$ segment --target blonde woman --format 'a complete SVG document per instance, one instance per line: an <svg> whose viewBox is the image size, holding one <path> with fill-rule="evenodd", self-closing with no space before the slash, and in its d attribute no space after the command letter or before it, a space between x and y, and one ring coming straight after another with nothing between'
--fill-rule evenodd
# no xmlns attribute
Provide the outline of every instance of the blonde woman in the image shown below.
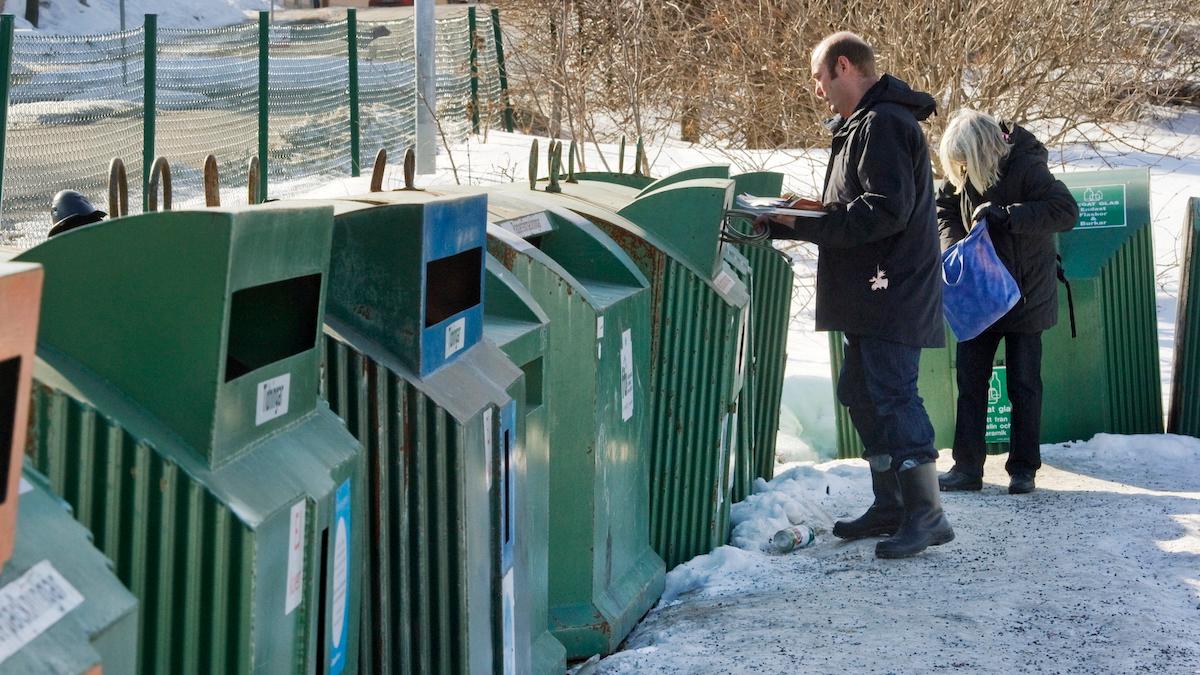
<svg viewBox="0 0 1200 675"><path fill-rule="evenodd" d="M1055 234L1073 228L1079 211L1067 187L1049 173L1046 148L1028 131L973 110L965 109L953 114L941 139L940 160L947 179L937 196L937 211L943 250L963 238L983 218L997 253L1015 279L1022 295L1016 306L981 335L957 345L957 379L959 391L953 454L955 467L938 478L941 491L981 490L986 453L984 436L989 382L996 350L1001 339L1005 341L1007 384L1012 405L1010 451L1006 464L1011 495L1034 491L1036 471L1041 467L1039 442L1042 393L1041 374L1041 333L1058 322Z"/></svg>

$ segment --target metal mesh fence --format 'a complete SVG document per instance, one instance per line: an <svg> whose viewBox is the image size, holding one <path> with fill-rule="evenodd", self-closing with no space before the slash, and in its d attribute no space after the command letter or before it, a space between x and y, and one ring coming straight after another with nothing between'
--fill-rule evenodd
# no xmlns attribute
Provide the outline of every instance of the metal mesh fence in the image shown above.
<svg viewBox="0 0 1200 675"><path fill-rule="evenodd" d="M469 20L464 12L461 16L440 17L436 22L435 58L436 78L436 106L435 111L439 128L439 135L444 135L446 142L459 143L466 140L471 130L469 107L471 90Z"/></svg>
<svg viewBox="0 0 1200 675"><path fill-rule="evenodd" d="M379 149L386 149L393 162L397 162L406 148L415 144L416 130L416 81L414 31L414 20L410 17L398 21L376 22L358 22L360 147L363 172L369 172L373 166L375 155Z"/></svg>
<svg viewBox="0 0 1200 675"><path fill-rule="evenodd" d="M140 212L143 157L145 34L142 28L122 33L82 36L49 36L20 32L14 39L9 113L0 202L0 244L27 248L44 240L50 228L49 205L58 189L77 188L106 211L109 161L116 156L125 162L130 188L130 211ZM173 208L203 207L203 163L209 153L219 160L222 205L245 204L249 162L259 149L259 26L253 23L214 29L158 29L155 59L154 155L165 156L172 166ZM352 172L348 21L328 23L273 24L269 30L267 178L269 196L285 199ZM396 159L415 141L417 95L413 16L396 20L357 22L361 170L369 172L376 151L383 147ZM439 145L466 141L471 130L471 40L466 9L436 18L435 60ZM492 17L486 10L478 12L476 31L478 94L481 127L498 127L503 119Z"/></svg>
<svg viewBox="0 0 1200 675"><path fill-rule="evenodd" d="M487 11L478 11L476 33L477 55L476 59L478 84L477 95L480 117L480 129L502 128L503 107L493 23L491 13Z"/></svg>
<svg viewBox="0 0 1200 675"><path fill-rule="evenodd" d="M333 177L348 176L351 170L349 109L347 21L337 23L274 25L270 31L268 176L271 197L284 198L301 193Z"/></svg>
<svg viewBox="0 0 1200 675"><path fill-rule="evenodd" d="M168 158L171 164L175 208L204 207L202 168L207 154L213 154L218 160L222 190L221 203L227 205L247 203L248 162L257 151L258 123L258 37L256 24L207 30L160 29L158 38L155 153Z"/></svg>
<svg viewBox="0 0 1200 675"><path fill-rule="evenodd" d="M14 41L3 187L3 219L0 225L0 244L29 247L43 240L51 227L49 208L54 193L65 188L79 189L103 210L107 190L109 161L114 157L123 157L131 181L139 182L142 167L144 33L140 30L94 36L57 36L23 35Z"/></svg>

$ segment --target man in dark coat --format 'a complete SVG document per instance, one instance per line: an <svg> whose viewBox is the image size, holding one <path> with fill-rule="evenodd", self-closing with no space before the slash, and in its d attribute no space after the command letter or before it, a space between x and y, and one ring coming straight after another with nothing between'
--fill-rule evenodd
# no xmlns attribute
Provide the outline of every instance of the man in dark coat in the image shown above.
<svg viewBox="0 0 1200 675"><path fill-rule="evenodd" d="M957 379L959 391L953 452L955 467L939 479L942 490L981 490L984 463L986 410L993 360L1001 338L1006 342L1006 373L1011 405L1010 452L1005 468L1010 476L1009 493L1020 494L1034 490L1034 476L1041 465L1039 441L1042 400L1041 361L1041 333L1056 324L1058 316L1056 233L1070 230L1077 221L1078 207L1068 188L1050 174L1046 148L1031 134L1017 125L1001 123L978 111L964 110L955 114L943 135L941 156L945 172L959 171L938 190L937 211L943 249L965 238L979 218L986 218L988 233L999 258L1011 273L1022 295L1015 306L982 334L957 345ZM967 175L966 167L974 167L975 176ZM988 186L980 192L976 181Z"/></svg>
<svg viewBox="0 0 1200 675"><path fill-rule="evenodd" d="M842 538L894 535L876 546L877 557L904 557L952 540L955 535L940 506L935 468L934 432L916 388L921 348L944 345L940 270L932 169L925 137L919 124L936 110L933 99L889 75L877 76L872 48L852 32L829 35L814 49L811 65L815 91L837 115L828 124L833 132L832 149L823 192L824 215L818 218L775 216L769 220L772 238L811 241L819 246L816 300L816 328L845 333L845 356L838 384L838 399L848 407L870 463L875 501L861 518L836 523L833 533Z"/></svg>

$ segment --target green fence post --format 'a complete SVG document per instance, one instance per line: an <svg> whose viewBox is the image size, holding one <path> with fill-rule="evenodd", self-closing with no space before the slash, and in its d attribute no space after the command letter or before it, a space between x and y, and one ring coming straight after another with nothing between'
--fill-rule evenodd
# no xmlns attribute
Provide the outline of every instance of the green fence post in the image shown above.
<svg viewBox="0 0 1200 675"><path fill-rule="evenodd" d="M480 133L480 123L478 89L478 60L476 7L472 5L468 9L470 56L469 54L470 78L472 133L476 134Z"/></svg>
<svg viewBox="0 0 1200 675"><path fill-rule="evenodd" d="M360 143L359 92L357 34L357 22L356 9L348 8L347 14L348 65L350 130L351 175L357 177L361 174Z"/></svg>
<svg viewBox="0 0 1200 675"><path fill-rule="evenodd" d="M144 93L143 120L142 208L144 212L148 207L149 193L148 186L151 166L155 158L156 81L157 29L157 14L146 14L144 18L144 56L143 87Z"/></svg>
<svg viewBox="0 0 1200 675"><path fill-rule="evenodd" d="M14 29L13 15L6 14L0 17L0 94L2 98L0 108L0 203L2 203L3 191L3 178L7 131L7 121L10 91L10 82Z"/></svg>
<svg viewBox="0 0 1200 675"><path fill-rule="evenodd" d="M500 25L500 14L498 8L493 8L491 12L499 80L504 110L505 131L510 132L514 131L514 121L512 108L508 90L508 85L506 67L502 43L502 33Z"/></svg>
<svg viewBox="0 0 1200 675"><path fill-rule="evenodd" d="M269 97L269 41L270 11L259 11L259 76L258 99L258 155L259 159L258 168L258 192L257 199L259 203L266 201L268 190L267 180L268 158L268 119Z"/></svg>

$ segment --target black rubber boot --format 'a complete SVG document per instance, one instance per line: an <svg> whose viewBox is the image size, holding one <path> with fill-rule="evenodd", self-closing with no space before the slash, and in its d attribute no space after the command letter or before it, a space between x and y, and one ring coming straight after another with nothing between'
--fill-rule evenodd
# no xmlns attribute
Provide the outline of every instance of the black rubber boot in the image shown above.
<svg viewBox="0 0 1200 675"><path fill-rule="evenodd" d="M931 546L943 544L954 540L954 533L940 505L939 492L935 464L931 463L910 465L909 459L896 471L905 509L904 521L894 536L876 545L876 556L880 558L900 558L913 556Z"/></svg>
<svg viewBox="0 0 1200 675"><path fill-rule="evenodd" d="M938 477L938 483L941 491L979 491L982 487L982 478L979 476L974 476L967 473L956 468L952 468L950 471Z"/></svg>
<svg viewBox="0 0 1200 675"><path fill-rule="evenodd" d="M861 538L893 535L899 528L904 518L904 510L900 487L893 469L889 468L882 471L871 471L874 502L860 518L848 521L839 521L835 523L832 532L837 537L844 539L857 539Z"/></svg>

